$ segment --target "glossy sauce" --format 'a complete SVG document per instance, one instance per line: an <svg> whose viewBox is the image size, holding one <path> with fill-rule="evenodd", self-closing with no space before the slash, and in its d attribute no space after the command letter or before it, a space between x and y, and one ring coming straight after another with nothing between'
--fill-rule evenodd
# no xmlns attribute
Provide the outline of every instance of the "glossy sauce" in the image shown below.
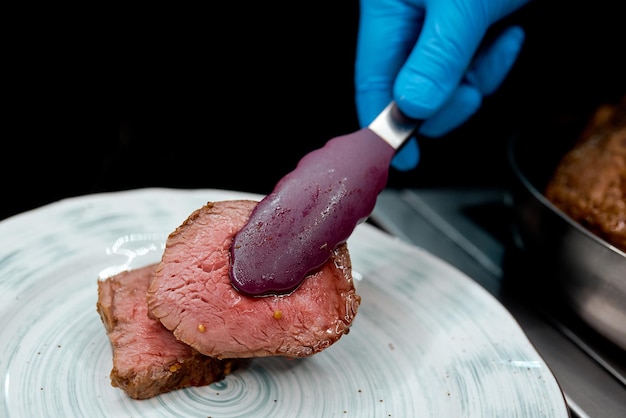
<svg viewBox="0 0 626 418"><path fill-rule="evenodd" d="M230 250L230 275L233 286L241 292L253 296L289 293L298 287L308 273L323 265L329 258L332 250L339 244L346 241L358 224L366 219L372 212L378 195L387 183L389 166L395 150L367 127L354 133L334 138L327 142L325 146L310 153L302 158L295 169L280 180L272 191L254 209L247 224L234 237Z"/></svg>

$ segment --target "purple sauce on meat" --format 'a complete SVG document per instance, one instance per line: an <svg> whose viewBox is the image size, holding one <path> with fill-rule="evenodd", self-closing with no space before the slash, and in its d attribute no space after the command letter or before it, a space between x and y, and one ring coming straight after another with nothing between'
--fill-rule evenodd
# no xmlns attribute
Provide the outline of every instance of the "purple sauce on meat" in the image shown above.
<svg viewBox="0 0 626 418"><path fill-rule="evenodd" d="M354 133L334 138L327 142L325 146L310 153L302 158L295 169L280 180L272 192L255 207L247 223L234 237L230 250L230 275L233 286L242 293L255 296L289 293L299 286L306 275L324 264L338 244L345 242L359 223L364 221L372 212L378 195L387 183L389 166L395 150L367 127Z"/></svg>

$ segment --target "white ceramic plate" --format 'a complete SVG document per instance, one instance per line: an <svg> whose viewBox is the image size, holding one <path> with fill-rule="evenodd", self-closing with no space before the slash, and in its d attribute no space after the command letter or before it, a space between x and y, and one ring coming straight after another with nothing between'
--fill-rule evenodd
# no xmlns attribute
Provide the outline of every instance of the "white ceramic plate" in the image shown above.
<svg viewBox="0 0 626 418"><path fill-rule="evenodd" d="M568 417L563 395L553 375L509 313L488 293L459 271L429 253L403 243L366 224L359 225L348 242L362 303L350 332L325 351L306 359L263 358L211 385L180 390L142 401L133 400L110 385L111 347L96 309L98 278L159 260L165 238L193 211L209 201L243 198L260 199L258 195L216 190L141 189L133 191L93 195L65 200L0 221L0 417L19 417L297 417Z"/></svg>

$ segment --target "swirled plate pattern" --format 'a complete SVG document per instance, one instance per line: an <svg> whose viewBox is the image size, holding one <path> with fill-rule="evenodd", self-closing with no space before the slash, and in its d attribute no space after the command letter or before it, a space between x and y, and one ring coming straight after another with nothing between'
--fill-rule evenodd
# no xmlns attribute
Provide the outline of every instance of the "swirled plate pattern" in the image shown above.
<svg viewBox="0 0 626 418"><path fill-rule="evenodd" d="M109 383L113 352L96 309L97 279L159 260L166 238L191 212L209 201L245 198L260 199L259 195L221 190L181 190L154 188L83 196L67 199L0 221L0 417L30 417L446 417L568 417L568 409L557 381L508 311L476 283L451 266L419 248L407 245L365 223L358 226L348 241L361 306L349 333L324 351L309 358L293 360L278 357L256 359L215 384L173 391L147 400L135 401Z"/></svg>

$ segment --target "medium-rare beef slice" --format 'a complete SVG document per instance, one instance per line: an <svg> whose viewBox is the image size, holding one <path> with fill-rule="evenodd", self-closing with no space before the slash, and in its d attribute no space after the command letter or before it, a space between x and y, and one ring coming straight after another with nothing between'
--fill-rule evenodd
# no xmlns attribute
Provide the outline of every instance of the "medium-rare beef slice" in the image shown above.
<svg viewBox="0 0 626 418"><path fill-rule="evenodd" d="M559 163L545 190L546 197L570 217L592 232L623 251L626 251L626 95L618 104L601 106L595 113L571 150L569 150Z"/></svg>
<svg viewBox="0 0 626 418"><path fill-rule="evenodd" d="M288 295L273 295L261 297L251 297L237 291L231 284L229 276L229 247L236 232L244 225L257 202L250 200L233 200L208 203L195 211L168 237L162 258L147 294L149 310L179 339L206 355L218 358L245 358L271 356L308 357L330 346L348 332L361 301L353 282L350 256L345 243L336 248L328 262L307 277L297 289Z"/></svg>
<svg viewBox="0 0 626 418"><path fill-rule="evenodd" d="M112 386L121 388L133 399L145 399L180 388L206 385L222 379L232 370L237 367L240 360L218 360L203 355L175 338L159 321L149 317L146 302L146 292L153 277L157 263L138 269L120 273L104 280L98 280L98 295L97 308L111 343L113 354L113 367L110 373Z"/></svg>

